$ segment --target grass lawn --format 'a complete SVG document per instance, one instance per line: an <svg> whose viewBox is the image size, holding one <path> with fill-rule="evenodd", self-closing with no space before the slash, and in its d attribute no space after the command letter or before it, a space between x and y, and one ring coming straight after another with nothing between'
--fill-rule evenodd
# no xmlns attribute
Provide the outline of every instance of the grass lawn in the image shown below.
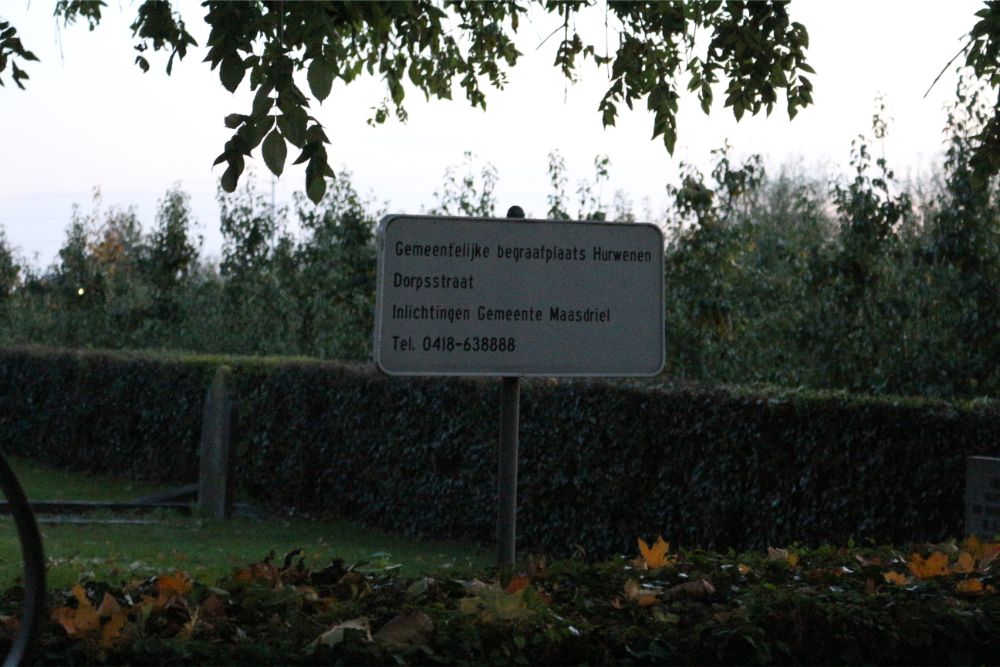
<svg viewBox="0 0 1000 667"><path fill-rule="evenodd" d="M240 567L260 560L273 549L280 556L295 548L303 548L307 564L316 570L333 558L340 558L347 562L368 562L371 569L398 566L403 573L413 575L451 569L461 571L490 564L491 557L485 548L454 542L419 540L364 528L348 522L312 521L294 518L211 520L166 513L127 516L156 522L148 525L111 525L97 522L77 525L46 523L39 517L45 550L49 563L49 587L67 587L83 576L109 581L143 578L165 571L184 570L201 581L212 582ZM105 477L45 469L36 463L15 459L10 462L31 500L128 500L163 489L154 485L138 484ZM21 576L20 546L11 517L0 517L0 587L6 588ZM111 514L87 514L90 519L111 519Z"/></svg>

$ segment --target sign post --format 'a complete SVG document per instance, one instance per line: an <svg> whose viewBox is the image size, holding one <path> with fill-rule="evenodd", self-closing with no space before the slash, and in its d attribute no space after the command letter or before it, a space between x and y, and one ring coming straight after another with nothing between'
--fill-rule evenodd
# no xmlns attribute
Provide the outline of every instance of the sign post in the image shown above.
<svg viewBox="0 0 1000 667"><path fill-rule="evenodd" d="M497 561L500 566L512 566L515 557L519 397L520 377L589 377L654 376L664 366L663 234L653 224L526 220L520 207L511 207L505 219L391 215L381 221L377 237L378 261L373 357L378 368L389 375L501 377L501 404L498 472Z"/></svg>
<svg viewBox="0 0 1000 667"><path fill-rule="evenodd" d="M501 378L500 431L499 441L497 538L497 564L502 567L513 566L515 558L516 528L516 510L519 422L519 377L514 376ZM513 206L508 210L507 219L525 219L524 211L518 206Z"/></svg>

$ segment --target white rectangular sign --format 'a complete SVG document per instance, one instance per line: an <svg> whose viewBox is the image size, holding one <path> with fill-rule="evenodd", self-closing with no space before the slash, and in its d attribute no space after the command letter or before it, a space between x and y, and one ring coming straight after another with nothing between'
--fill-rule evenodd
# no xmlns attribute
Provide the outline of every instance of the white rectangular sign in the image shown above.
<svg viewBox="0 0 1000 667"><path fill-rule="evenodd" d="M663 233L653 224L468 218L392 215L382 219L378 232L378 269L373 357L381 370L391 375L581 376L649 376L659 373L664 363Z"/></svg>

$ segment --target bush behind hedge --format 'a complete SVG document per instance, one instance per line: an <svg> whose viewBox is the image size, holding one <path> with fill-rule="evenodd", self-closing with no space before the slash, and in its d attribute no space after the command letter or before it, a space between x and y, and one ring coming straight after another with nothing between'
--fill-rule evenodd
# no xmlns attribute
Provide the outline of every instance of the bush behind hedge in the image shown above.
<svg viewBox="0 0 1000 667"><path fill-rule="evenodd" d="M963 403L751 388L703 388L665 383L528 381L522 388L518 534L519 548L565 555L579 545L594 555L624 552L637 536L660 532L688 546L752 548L797 541L814 544L871 538L881 543L940 539L963 532L965 456L1000 454L996 435L1000 404L987 400ZM276 507L333 513L392 530L492 542L494 534L499 382L489 380L388 378L362 366L294 360L180 356L15 349L0 352L0 444L3 450L61 466L160 481L191 482L197 478L197 446L204 393L218 364L230 365L240 406L238 480L258 499Z"/></svg>

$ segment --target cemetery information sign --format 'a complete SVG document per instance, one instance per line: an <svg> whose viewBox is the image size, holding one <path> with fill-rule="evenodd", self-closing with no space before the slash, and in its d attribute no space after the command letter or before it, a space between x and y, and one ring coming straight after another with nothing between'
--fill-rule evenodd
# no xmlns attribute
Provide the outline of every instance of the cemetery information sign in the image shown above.
<svg viewBox="0 0 1000 667"><path fill-rule="evenodd" d="M658 374L664 363L663 235L653 224L525 220L395 215L382 219L378 232L378 269L374 345L374 358L381 371L395 375L575 376L648 376Z"/></svg>

